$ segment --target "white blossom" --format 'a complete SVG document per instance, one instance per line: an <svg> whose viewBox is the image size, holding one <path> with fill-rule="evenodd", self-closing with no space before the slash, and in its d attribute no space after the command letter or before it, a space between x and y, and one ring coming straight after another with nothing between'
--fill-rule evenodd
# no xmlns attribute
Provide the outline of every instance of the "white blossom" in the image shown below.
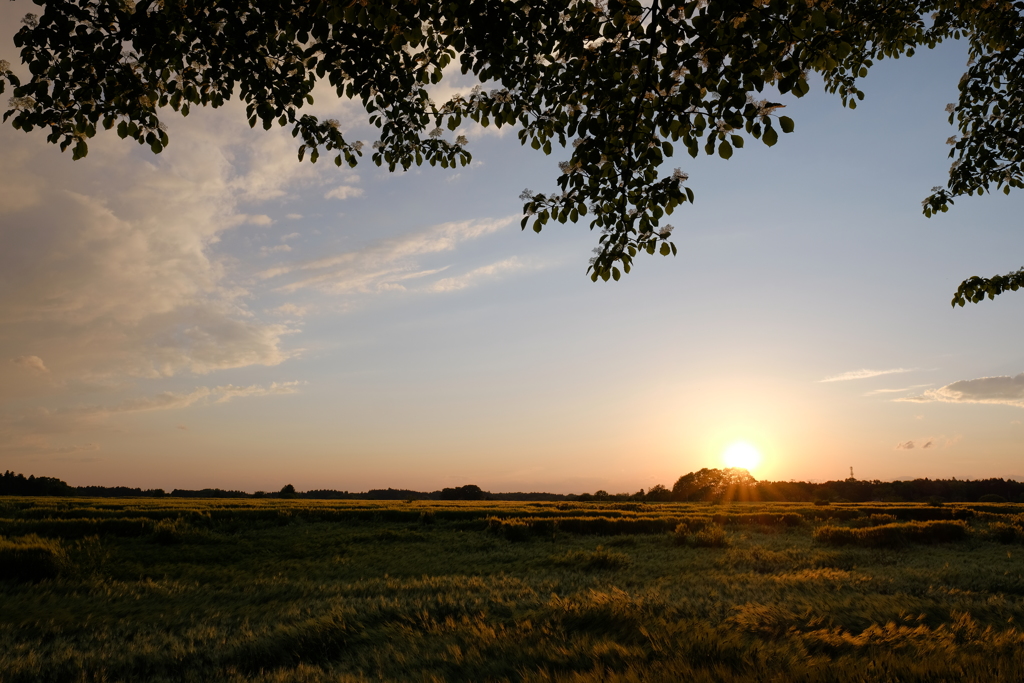
<svg viewBox="0 0 1024 683"><path fill-rule="evenodd" d="M12 97L9 101L9 106L16 109L29 109L34 108L36 103L34 99L30 97Z"/></svg>

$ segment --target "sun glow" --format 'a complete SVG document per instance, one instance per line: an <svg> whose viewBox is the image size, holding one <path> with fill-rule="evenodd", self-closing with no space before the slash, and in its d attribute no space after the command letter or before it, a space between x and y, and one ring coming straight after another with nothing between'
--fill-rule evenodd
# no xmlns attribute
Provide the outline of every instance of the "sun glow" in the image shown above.
<svg viewBox="0 0 1024 683"><path fill-rule="evenodd" d="M730 444L723 453L722 458L726 466L732 468L742 468L752 472L760 463L762 458L761 454L756 447L746 442L741 441Z"/></svg>

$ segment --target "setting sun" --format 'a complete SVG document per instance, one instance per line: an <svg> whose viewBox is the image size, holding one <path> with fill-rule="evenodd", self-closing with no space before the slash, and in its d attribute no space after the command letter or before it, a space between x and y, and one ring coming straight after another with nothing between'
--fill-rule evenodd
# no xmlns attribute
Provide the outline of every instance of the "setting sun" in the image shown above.
<svg viewBox="0 0 1024 683"><path fill-rule="evenodd" d="M724 462L727 467L734 468L732 467L741 468L751 471L761 462L761 455L757 448L746 442L736 442L727 447L722 456Z"/></svg>

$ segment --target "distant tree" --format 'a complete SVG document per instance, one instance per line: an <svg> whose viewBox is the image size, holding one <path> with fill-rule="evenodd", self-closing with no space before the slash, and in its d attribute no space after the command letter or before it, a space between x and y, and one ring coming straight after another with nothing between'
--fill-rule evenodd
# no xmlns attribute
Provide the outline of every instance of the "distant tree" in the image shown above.
<svg viewBox="0 0 1024 683"><path fill-rule="evenodd" d="M1003 503L1007 502L1007 498L998 494L991 493L982 495L978 498L978 502L985 503Z"/></svg>
<svg viewBox="0 0 1024 683"><path fill-rule="evenodd" d="M478 485L465 485L464 486L453 488L444 488L441 492L440 498L444 500L484 500L487 496L487 492L483 491Z"/></svg>
<svg viewBox="0 0 1024 683"><path fill-rule="evenodd" d="M703 501L726 502L733 500L750 500L756 490L756 481L747 470L740 468L726 468L722 469L704 468L696 472L692 472L679 478L672 488L672 499L679 501Z"/></svg>
<svg viewBox="0 0 1024 683"><path fill-rule="evenodd" d="M645 500L653 502L663 502L672 500L672 492L664 486L659 484L652 487L646 492Z"/></svg>
<svg viewBox="0 0 1024 683"><path fill-rule="evenodd" d="M6 471L0 478L0 495L25 496L73 496L78 494L77 490L71 487L65 482L56 478L43 476L39 477L32 475L26 477L22 474L16 474L11 471Z"/></svg>
<svg viewBox="0 0 1024 683"><path fill-rule="evenodd" d="M294 498L299 497L293 485L291 484L287 484L281 489L279 493L279 497L284 498Z"/></svg>

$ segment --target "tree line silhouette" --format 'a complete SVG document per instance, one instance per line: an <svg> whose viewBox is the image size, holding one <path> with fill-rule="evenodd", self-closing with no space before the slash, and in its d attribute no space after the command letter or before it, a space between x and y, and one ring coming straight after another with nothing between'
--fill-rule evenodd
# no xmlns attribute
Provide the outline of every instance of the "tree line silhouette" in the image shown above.
<svg viewBox="0 0 1024 683"><path fill-rule="evenodd" d="M145 489L120 486L71 486L56 477L25 475L7 471L0 478L0 496L126 497L241 498L278 498L344 500L473 500L544 501L703 502L872 502L942 502L1011 501L1024 502L1024 482L999 478L972 480L926 478L903 481L858 480L852 477L842 480L822 482L787 481L758 481L746 470L738 468L704 468L680 477L670 489L661 484L635 493L609 493L601 489L593 493L561 494L542 492L490 492L472 484L426 492L404 489L376 489L360 492L319 489L299 492L290 483L277 492L226 490L213 487L195 490L175 489L168 493L162 489Z"/></svg>

